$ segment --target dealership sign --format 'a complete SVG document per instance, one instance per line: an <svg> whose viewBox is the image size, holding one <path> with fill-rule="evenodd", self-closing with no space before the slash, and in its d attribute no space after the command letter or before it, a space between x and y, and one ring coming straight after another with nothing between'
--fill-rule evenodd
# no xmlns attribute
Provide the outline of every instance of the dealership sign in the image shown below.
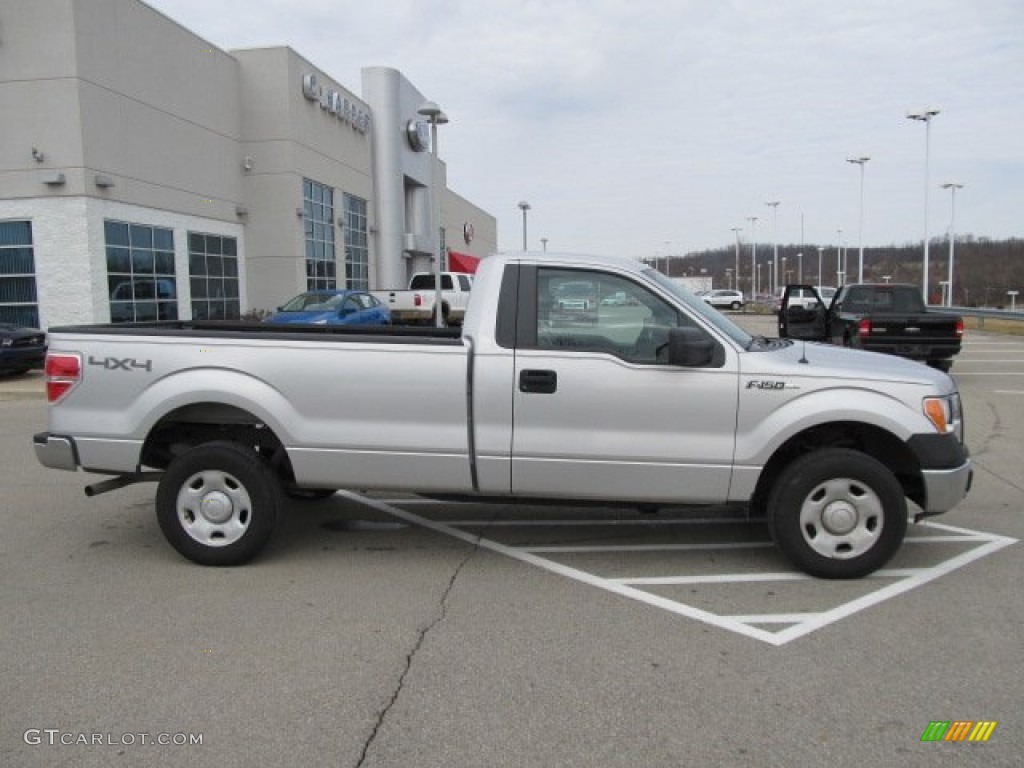
<svg viewBox="0 0 1024 768"><path fill-rule="evenodd" d="M370 114L354 102L337 91L321 86L315 74L305 74L302 80L302 91L306 99L319 102L320 107L343 122L350 125L362 134L368 133L370 123Z"/></svg>

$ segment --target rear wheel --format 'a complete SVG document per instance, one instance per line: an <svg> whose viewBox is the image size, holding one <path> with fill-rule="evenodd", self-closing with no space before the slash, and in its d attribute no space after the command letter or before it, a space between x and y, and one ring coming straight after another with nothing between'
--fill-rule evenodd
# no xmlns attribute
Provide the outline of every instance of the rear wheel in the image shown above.
<svg viewBox="0 0 1024 768"><path fill-rule="evenodd" d="M174 459L162 477L157 489L156 508L159 525L169 543L186 558L203 565L224 566L241 564L251 559L265 546L275 528L280 502L280 487L277 477L252 449L232 442L211 442L194 447Z"/></svg>
<svg viewBox="0 0 1024 768"><path fill-rule="evenodd" d="M731 303L730 308L733 310L738 310L742 307L741 306L740 302L736 301L735 301Z"/></svg>
<svg viewBox="0 0 1024 768"><path fill-rule="evenodd" d="M811 575L824 578L858 578L873 572L888 562L903 541L907 525L907 507L902 487L888 468L872 457L855 450L831 448L816 451L797 458L779 476L769 496L767 509L772 533L778 547L797 567Z"/></svg>

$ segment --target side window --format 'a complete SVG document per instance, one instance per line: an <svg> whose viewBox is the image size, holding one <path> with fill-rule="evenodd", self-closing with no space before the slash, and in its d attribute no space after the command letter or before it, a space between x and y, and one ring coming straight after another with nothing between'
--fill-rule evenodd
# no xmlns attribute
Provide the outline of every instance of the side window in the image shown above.
<svg viewBox="0 0 1024 768"><path fill-rule="evenodd" d="M458 277L460 288L463 292L469 292L471 289L471 284L469 279L467 275L459 274Z"/></svg>
<svg viewBox="0 0 1024 768"><path fill-rule="evenodd" d="M691 324L687 318L649 290L620 276L597 272L540 268L537 275L537 344L538 348L602 352L614 355L630 362L654 364L666 362L669 329Z"/></svg>

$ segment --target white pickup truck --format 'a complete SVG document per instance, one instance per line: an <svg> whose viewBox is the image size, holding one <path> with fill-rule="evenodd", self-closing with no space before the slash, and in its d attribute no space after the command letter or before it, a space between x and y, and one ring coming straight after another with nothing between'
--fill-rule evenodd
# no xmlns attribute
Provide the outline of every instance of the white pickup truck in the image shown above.
<svg viewBox="0 0 1024 768"><path fill-rule="evenodd" d="M296 327L200 322L50 328L46 368L49 430L33 437L38 458L45 466L114 475L86 490L91 495L142 480L157 480L156 514L167 540L186 557L206 565L241 564L267 543L283 506L282 495L325 495L338 488L403 491L477 499L582 500L621 505L746 505L752 518L767 519L777 545L800 569L820 577L849 578L868 574L888 561L905 537L910 499L914 518L948 511L966 495L972 478L957 387L947 374L901 358L805 342L754 337L669 279L637 262L579 256L498 254L482 262L463 329ZM579 282L590 283L598 303L585 321L559 310L557 297Z"/></svg>
<svg viewBox="0 0 1024 768"><path fill-rule="evenodd" d="M436 325L435 306L436 300L435 277L433 273L423 272L411 276L408 290L379 290L371 292L390 309L392 322L402 324L413 324ZM463 321L468 304L473 283L473 276L465 273L441 272L442 316L443 326L460 325Z"/></svg>

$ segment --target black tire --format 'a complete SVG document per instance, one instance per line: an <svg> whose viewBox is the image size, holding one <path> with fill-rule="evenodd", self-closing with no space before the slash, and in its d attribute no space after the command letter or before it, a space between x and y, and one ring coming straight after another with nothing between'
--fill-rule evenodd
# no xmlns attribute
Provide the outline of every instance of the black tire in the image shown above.
<svg viewBox="0 0 1024 768"><path fill-rule="evenodd" d="M238 565L249 561L266 545L276 525L280 504L280 485L276 476L253 450L233 442L219 441L202 444L187 451L173 460L159 482L156 499L157 518L164 536L179 553L198 564L214 566Z"/></svg>
<svg viewBox="0 0 1024 768"><path fill-rule="evenodd" d="M903 490L893 473L879 461L859 451L827 447L799 457L782 471L769 494L767 510L773 537L780 550L801 570L816 577L839 579L859 578L873 572L888 562L903 541L907 526L907 507Z"/></svg>
<svg viewBox="0 0 1024 768"><path fill-rule="evenodd" d="M735 311L740 309L742 305L737 301L734 301L730 306L731 309Z"/></svg>
<svg viewBox="0 0 1024 768"><path fill-rule="evenodd" d="M302 488L294 486L287 486L284 490L285 495L291 499L298 500L309 501L326 499L334 495L338 489L308 488Z"/></svg>

